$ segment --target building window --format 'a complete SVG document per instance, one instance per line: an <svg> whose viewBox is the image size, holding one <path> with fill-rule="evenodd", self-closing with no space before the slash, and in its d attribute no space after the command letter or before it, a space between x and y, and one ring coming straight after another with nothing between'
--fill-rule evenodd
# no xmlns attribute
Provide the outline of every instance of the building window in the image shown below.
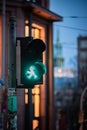
<svg viewBox="0 0 87 130"><path fill-rule="evenodd" d="M32 34L33 38L40 38L40 29L38 27L34 26L32 28ZM27 19L25 22L25 35L26 37L29 36L29 21Z"/></svg>
<svg viewBox="0 0 87 130"><path fill-rule="evenodd" d="M37 24L33 23L32 26L32 36L35 40L35 38L39 38L43 40L45 43L45 27L41 26ZM26 37L29 36L29 21L27 20L25 20L25 35Z"/></svg>
<svg viewBox="0 0 87 130"><path fill-rule="evenodd" d="M35 85L35 86L32 90L33 97L34 111L34 117L36 118L40 117L40 85Z"/></svg>
<svg viewBox="0 0 87 130"><path fill-rule="evenodd" d="M32 34L34 38L40 38L40 29L36 28L33 27L32 30Z"/></svg>
<svg viewBox="0 0 87 130"><path fill-rule="evenodd" d="M85 62L80 61L79 64L80 69L85 70L83 69L87 70L87 63Z"/></svg>
<svg viewBox="0 0 87 130"><path fill-rule="evenodd" d="M80 54L80 58L83 59L87 59L87 51L81 51Z"/></svg>
<svg viewBox="0 0 87 130"><path fill-rule="evenodd" d="M29 36L29 21L27 20L25 20L25 35L26 37Z"/></svg>
<svg viewBox="0 0 87 130"><path fill-rule="evenodd" d="M87 40L81 40L80 43L80 48L87 48Z"/></svg>
<svg viewBox="0 0 87 130"><path fill-rule="evenodd" d="M28 89L25 89L25 104L28 104Z"/></svg>

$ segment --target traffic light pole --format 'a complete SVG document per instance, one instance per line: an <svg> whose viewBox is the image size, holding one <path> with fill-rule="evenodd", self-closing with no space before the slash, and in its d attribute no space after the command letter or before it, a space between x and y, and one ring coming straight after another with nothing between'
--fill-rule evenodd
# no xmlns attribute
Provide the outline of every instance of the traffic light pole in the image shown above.
<svg viewBox="0 0 87 130"><path fill-rule="evenodd" d="M33 119L33 110L32 97L32 89L29 88L28 91L28 106L29 110L28 108L29 112L28 115L29 113L29 129L33 130L32 129ZM29 18L29 36L32 37L32 13L30 13Z"/></svg>
<svg viewBox="0 0 87 130"><path fill-rule="evenodd" d="M8 59L8 130L17 130L17 102L16 87L16 18L14 17L10 17L9 20L9 47L8 54L9 52Z"/></svg>

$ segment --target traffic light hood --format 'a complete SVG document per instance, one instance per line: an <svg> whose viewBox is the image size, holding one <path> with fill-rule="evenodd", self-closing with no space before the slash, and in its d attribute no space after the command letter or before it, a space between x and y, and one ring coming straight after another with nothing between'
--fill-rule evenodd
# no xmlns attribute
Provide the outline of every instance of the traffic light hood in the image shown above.
<svg viewBox="0 0 87 130"><path fill-rule="evenodd" d="M42 52L46 50L46 44L41 40L39 39L35 39L33 40L28 44L27 49L28 49L30 58L33 60L39 57L42 53Z"/></svg>
<svg viewBox="0 0 87 130"><path fill-rule="evenodd" d="M30 50L31 49L33 51L35 51L41 53L45 50L46 50L46 46L44 42L40 39L36 39L32 40L28 45Z"/></svg>

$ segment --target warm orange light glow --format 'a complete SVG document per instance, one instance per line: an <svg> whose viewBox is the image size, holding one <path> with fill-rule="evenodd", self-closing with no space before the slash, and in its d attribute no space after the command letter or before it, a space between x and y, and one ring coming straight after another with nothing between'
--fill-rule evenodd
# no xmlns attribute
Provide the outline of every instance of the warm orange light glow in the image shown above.
<svg viewBox="0 0 87 130"><path fill-rule="evenodd" d="M35 31L35 36L33 37L38 38L40 37L40 30L36 28Z"/></svg>
<svg viewBox="0 0 87 130"><path fill-rule="evenodd" d="M28 89L25 89L25 93L28 93Z"/></svg>
<svg viewBox="0 0 87 130"><path fill-rule="evenodd" d="M38 38L42 39L45 43L45 27L41 26L37 24L33 23L32 25L33 27L38 29L40 32L38 33L40 33Z"/></svg>
<svg viewBox="0 0 87 130"><path fill-rule="evenodd" d="M25 94L25 104L28 104L28 94Z"/></svg>
<svg viewBox="0 0 87 130"><path fill-rule="evenodd" d="M40 86L38 85L34 85L36 86L32 89L33 99L32 97L33 101L32 99L34 106L34 115L35 117L39 117L40 115Z"/></svg>
<svg viewBox="0 0 87 130"><path fill-rule="evenodd" d="M2 74L2 17L0 15L0 78Z"/></svg>
<svg viewBox="0 0 87 130"><path fill-rule="evenodd" d="M40 85L35 85L33 89L32 90L32 94L36 94L36 91L41 91L39 90L35 90L38 89L39 89ZM41 92L39 92L39 93L40 93Z"/></svg>
<svg viewBox="0 0 87 130"><path fill-rule="evenodd" d="M40 110L39 109L40 105L39 107L40 99L39 95L35 95L34 97L35 99L34 106L35 104L34 115L35 117L39 117L40 115L40 111L39 113Z"/></svg>
<svg viewBox="0 0 87 130"><path fill-rule="evenodd" d="M29 21L27 19L25 22L25 35L26 37L29 36L29 26L28 25ZM28 89L25 89L25 104L28 104Z"/></svg>
<svg viewBox="0 0 87 130"><path fill-rule="evenodd" d="M27 20L25 20L25 24L29 24L29 21Z"/></svg>
<svg viewBox="0 0 87 130"><path fill-rule="evenodd" d="M29 36L29 26L25 25L25 36Z"/></svg>
<svg viewBox="0 0 87 130"><path fill-rule="evenodd" d="M32 90L32 94L34 94L34 87Z"/></svg>
<svg viewBox="0 0 87 130"><path fill-rule="evenodd" d="M39 124L38 120L33 120L33 130L35 130L35 129L38 125Z"/></svg>
<svg viewBox="0 0 87 130"><path fill-rule="evenodd" d="M28 89L25 89L25 104L28 104Z"/></svg>
<svg viewBox="0 0 87 130"><path fill-rule="evenodd" d="M34 90L35 95L36 94L40 94L40 88L39 87L35 87Z"/></svg>

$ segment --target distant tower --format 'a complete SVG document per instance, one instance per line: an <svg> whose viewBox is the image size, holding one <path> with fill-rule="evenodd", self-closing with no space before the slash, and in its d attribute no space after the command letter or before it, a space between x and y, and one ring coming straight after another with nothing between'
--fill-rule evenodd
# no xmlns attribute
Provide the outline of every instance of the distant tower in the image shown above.
<svg viewBox="0 0 87 130"><path fill-rule="evenodd" d="M57 34L57 41L55 45L54 43L54 67L58 67L62 68L64 64L63 52L63 48L60 41L59 36L58 30L57 32L58 36Z"/></svg>

